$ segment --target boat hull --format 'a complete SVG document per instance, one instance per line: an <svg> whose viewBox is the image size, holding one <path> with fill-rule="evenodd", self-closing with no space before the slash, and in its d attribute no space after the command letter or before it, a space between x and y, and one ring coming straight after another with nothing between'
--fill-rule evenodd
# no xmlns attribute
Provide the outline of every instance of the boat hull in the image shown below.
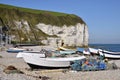
<svg viewBox="0 0 120 80"><path fill-rule="evenodd" d="M110 53L105 52L102 54L104 54L106 58L111 58L116 59L120 59L120 53L112 53L108 52Z"/></svg>
<svg viewBox="0 0 120 80"><path fill-rule="evenodd" d="M7 50L7 52L12 53L16 53L26 51L25 49L15 48L11 48Z"/></svg>
<svg viewBox="0 0 120 80"><path fill-rule="evenodd" d="M99 51L98 53L106 58L116 59L120 59L120 53L116 52L104 51Z"/></svg>
<svg viewBox="0 0 120 80"><path fill-rule="evenodd" d="M26 50L7 50L8 53L17 53L25 51Z"/></svg>
<svg viewBox="0 0 120 80"><path fill-rule="evenodd" d="M49 68L47 67L52 68L63 68L70 67L71 60L72 61L83 59L85 58L85 56L70 58L56 58L58 57L54 58L50 57L52 58L41 58L37 56L28 55L24 55L23 58L26 63L38 66L42 67L40 66L45 67ZM32 67L31 65L30 67Z"/></svg>
<svg viewBox="0 0 120 80"><path fill-rule="evenodd" d="M64 68L70 68L70 66L64 67L53 67L47 66L39 65L28 63L27 63L30 67L32 69L64 69L62 68L66 69Z"/></svg>
<svg viewBox="0 0 120 80"><path fill-rule="evenodd" d="M90 53L97 54L98 54L98 49L90 48L89 49Z"/></svg>

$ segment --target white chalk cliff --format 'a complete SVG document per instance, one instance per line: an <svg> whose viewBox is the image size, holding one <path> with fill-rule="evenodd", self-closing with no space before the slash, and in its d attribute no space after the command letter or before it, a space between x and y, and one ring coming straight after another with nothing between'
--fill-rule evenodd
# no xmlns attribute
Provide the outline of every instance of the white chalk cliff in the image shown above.
<svg viewBox="0 0 120 80"><path fill-rule="evenodd" d="M73 26L72 25L70 26L65 26L67 25L61 26L63 27L57 26L47 25L43 23L38 23L40 24L35 25L37 29L39 29L43 32L49 35L55 35L58 37L47 37L46 39L42 39L41 42L46 45L57 46L61 46L62 42L65 44L62 46L87 46L88 44L88 39L89 37L88 32L88 28L86 24L83 24L79 23ZM21 21L15 21L16 26L26 34L30 33L30 26L27 21L23 21L25 20ZM24 28L21 27L24 25Z"/></svg>
<svg viewBox="0 0 120 80"><path fill-rule="evenodd" d="M64 42L64 45L62 46L87 46L88 44L88 36L89 38L88 33L88 29L87 25L78 23L79 24L77 24L73 26L67 26L65 25L61 27L57 26L48 25L41 23L37 24L39 25L35 25L45 33L51 35L57 35L58 37L59 38L54 38L48 37L47 40L45 40L41 41L45 44L51 45L54 46L61 46L61 43Z"/></svg>

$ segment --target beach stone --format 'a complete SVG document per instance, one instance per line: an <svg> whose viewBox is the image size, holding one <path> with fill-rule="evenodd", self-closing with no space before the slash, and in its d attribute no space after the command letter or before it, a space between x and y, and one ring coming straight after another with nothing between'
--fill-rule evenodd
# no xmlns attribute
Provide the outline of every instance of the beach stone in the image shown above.
<svg viewBox="0 0 120 80"><path fill-rule="evenodd" d="M19 73L23 74L23 72L19 70L16 70L18 69L13 66L11 65L9 66L2 71L6 73L6 74L15 73Z"/></svg>
<svg viewBox="0 0 120 80"><path fill-rule="evenodd" d="M1 58L2 58L1 54L0 57Z"/></svg>
<svg viewBox="0 0 120 80"><path fill-rule="evenodd" d="M114 62L119 69L120 69L120 60L118 60L114 61Z"/></svg>
<svg viewBox="0 0 120 80"><path fill-rule="evenodd" d="M46 76L40 76L38 77L42 80L49 80L50 78Z"/></svg>

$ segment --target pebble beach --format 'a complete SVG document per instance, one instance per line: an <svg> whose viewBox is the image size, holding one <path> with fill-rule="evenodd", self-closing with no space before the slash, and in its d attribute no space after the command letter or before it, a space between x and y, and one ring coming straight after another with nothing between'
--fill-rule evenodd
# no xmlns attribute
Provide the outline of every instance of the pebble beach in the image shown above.
<svg viewBox="0 0 120 80"><path fill-rule="evenodd" d="M52 70L46 69L30 70L30 67L26 64L22 58L16 58L17 53L8 53L4 50L2 51L0 51L0 57L1 55L0 60L0 80L120 80L120 60L112 60L113 63L114 61L119 68L114 70L110 70L94 71L79 71L79 72L68 70L70 69L56 69ZM4 71L8 66L12 66L11 65L18 69L19 70L23 72L24 73L10 73L8 74ZM28 47L34 50L36 49L38 50L40 48L45 48L44 47L39 47L41 46L35 48L31 47Z"/></svg>

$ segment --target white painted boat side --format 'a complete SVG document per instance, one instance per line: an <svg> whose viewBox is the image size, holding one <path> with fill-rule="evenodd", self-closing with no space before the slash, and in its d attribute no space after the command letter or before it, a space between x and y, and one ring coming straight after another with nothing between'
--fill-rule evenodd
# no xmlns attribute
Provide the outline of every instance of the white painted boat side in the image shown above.
<svg viewBox="0 0 120 80"><path fill-rule="evenodd" d="M85 51L84 49L83 54L90 55L90 52L89 51Z"/></svg>
<svg viewBox="0 0 120 80"><path fill-rule="evenodd" d="M42 58L30 56L28 55L24 55L23 58L24 59L26 63L28 63L40 66L53 67L69 67L70 66L70 62L68 61L50 61L45 59L47 58Z"/></svg>
<svg viewBox="0 0 120 80"><path fill-rule="evenodd" d="M92 53L98 54L98 49L90 48L89 47L89 51Z"/></svg>
<svg viewBox="0 0 120 80"><path fill-rule="evenodd" d="M73 61L83 59L86 57L84 56L77 57L63 58L41 58L35 55L34 56L30 55L28 55L24 54L23 59L24 59L26 63L28 63L40 66L53 67L66 67L70 66L70 61Z"/></svg>
<svg viewBox="0 0 120 80"><path fill-rule="evenodd" d="M115 52L103 50L103 52L113 54L120 54L120 52Z"/></svg>
<svg viewBox="0 0 120 80"><path fill-rule="evenodd" d="M115 55L103 53L105 56L105 57L110 58L120 58L120 55Z"/></svg>
<svg viewBox="0 0 120 80"><path fill-rule="evenodd" d="M120 58L120 55L113 54L107 53L105 53L99 52L100 55L103 55L108 58L114 58L115 59Z"/></svg>

